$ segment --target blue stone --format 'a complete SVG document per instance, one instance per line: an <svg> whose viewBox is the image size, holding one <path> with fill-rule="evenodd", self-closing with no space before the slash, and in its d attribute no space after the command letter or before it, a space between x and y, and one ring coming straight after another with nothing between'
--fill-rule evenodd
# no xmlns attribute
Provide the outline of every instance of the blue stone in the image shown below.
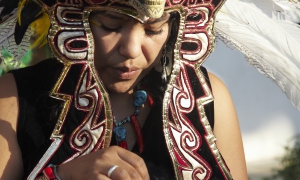
<svg viewBox="0 0 300 180"><path fill-rule="evenodd" d="M136 107L140 107L146 102L147 98L147 92L143 90L139 90L135 92L134 95L134 106Z"/></svg>
<svg viewBox="0 0 300 180"><path fill-rule="evenodd" d="M113 130L116 136L118 142L125 140L126 140L126 129L122 126L118 126L114 127L114 130Z"/></svg>

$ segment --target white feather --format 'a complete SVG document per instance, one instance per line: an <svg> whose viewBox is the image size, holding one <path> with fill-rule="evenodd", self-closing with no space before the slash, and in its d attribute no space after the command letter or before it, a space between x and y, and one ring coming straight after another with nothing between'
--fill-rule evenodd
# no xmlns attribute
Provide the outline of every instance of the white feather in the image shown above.
<svg viewBox="0 0 300 180"><path fill-rule="evenodd" d="M281 12L292 21L299 24L300 22L300 2L285 0L274 0L274 1L278 7L280 7L277 11Z"/></svg>
<svg viewBox="0 0 300 180"><path fill-rule="evenodd" d="M294 23L288 18L282 18L282 14L278 15L278 11L279 6L270 0L228 0L221 9L216 18L216 27L218 35L223 39L227 41L246 55L248 62L258 69L262 73L274 80L285 93L295 106L300 110L300 29L299 25Z"/></svg>

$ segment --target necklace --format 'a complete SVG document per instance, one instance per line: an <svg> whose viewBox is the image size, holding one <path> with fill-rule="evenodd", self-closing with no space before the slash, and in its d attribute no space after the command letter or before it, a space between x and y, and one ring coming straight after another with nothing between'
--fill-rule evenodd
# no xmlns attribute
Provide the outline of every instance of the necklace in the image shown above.
<svg viewBox="0 0 300 180"><path fill-rule="evenodd" d="M134 100L135 112L131 115L118 122L116 120L114 116L114 128L113 130L116 136L116 139L119 146L128 149L127 143L126 140L126 130L123 124L129 122L131 123L134 129L137 139L138 144L139 152L142 153L144 149L144 144L141 126L140 125L138 121L136 116L140 113L140 108L147 100L147 98L150 105L151 107L153 103L152 97L148 96L146 91L144 90L138 89L134 94Z"/></svg>

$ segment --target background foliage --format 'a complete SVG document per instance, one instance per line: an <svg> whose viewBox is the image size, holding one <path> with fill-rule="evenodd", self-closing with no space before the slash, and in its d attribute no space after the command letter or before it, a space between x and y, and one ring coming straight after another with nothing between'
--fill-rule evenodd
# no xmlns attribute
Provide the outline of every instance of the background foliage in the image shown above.
<svg viewBox="0 0 300 180"><path fill-rule="evenodd" d="M298 135L289 141L289 145L285 146L285 155L279 159L282 168L274 169L272 174L270 177L266 177L262 180L300 180L300 135Z"/></svg>

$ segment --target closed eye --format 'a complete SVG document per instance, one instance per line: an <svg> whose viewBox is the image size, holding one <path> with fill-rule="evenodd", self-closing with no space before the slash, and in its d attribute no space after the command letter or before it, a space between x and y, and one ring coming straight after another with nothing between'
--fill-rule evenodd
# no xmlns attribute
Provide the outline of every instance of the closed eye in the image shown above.
<svg viewBox="0 0 300 180"><path fill-rule="evenodd" d="M106 26L102 24L100 26L103 30L111 32L119 32L121 28L121 26L116 28L111 28Z"/></svg>
<svg viewBox="0 0 300 180"><path fill-rule="evenodd" d="M157 31L156 31L145 29L146 36L147 35L151 36L154 35L158 35L162 34L163 30L164 29L161 29Z"/></svg>
<svg viewBox="0 0 300 180"><path fill-rule="evenodd" d="M93 20L90 20L90 23L95 25L101 28L106 31L111 32L119 32L119 31L121 28L121 26L116 28L113 28L105 26L103 23L97 22Z"/></svg>

